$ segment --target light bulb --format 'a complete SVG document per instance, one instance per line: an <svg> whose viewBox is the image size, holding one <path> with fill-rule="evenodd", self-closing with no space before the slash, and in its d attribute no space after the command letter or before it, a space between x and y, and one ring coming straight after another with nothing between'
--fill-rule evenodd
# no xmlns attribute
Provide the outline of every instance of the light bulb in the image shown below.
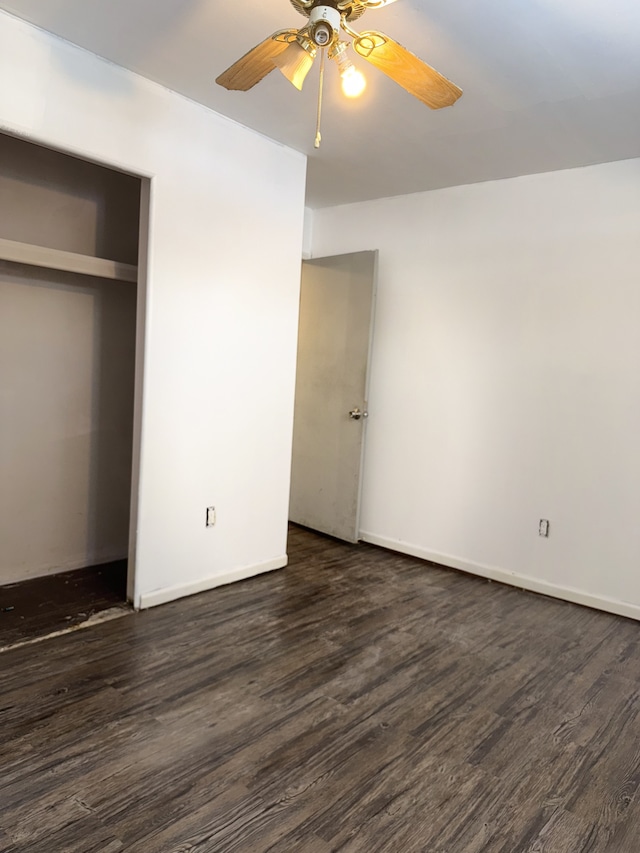
<svg viewBox="0 0 640 853"><path fill-rule="evenodd" d="M363 74L352 65L348 66L341 75L342 81L342 90L345 96L351 98L359 97L363 92L366 87L366 80Z"/></svg>

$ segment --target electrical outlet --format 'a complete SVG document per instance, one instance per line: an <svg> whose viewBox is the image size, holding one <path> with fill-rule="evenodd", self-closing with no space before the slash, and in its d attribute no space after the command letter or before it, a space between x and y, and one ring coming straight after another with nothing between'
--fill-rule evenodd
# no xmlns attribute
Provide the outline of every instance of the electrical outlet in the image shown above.
<svg viewBox="0 0 640 853"><path fill-rule="evenodd" d="M539 524L539 537L549 538L550 526L549 520L545 519L540 519Z"/></svg>
<svg viewBox="0 0 640 853"><path fill-rule="evenodd" d="M216 521L216 511L215 506L211 506L206 508L206 526L211 527L215 525Z"/></svg>

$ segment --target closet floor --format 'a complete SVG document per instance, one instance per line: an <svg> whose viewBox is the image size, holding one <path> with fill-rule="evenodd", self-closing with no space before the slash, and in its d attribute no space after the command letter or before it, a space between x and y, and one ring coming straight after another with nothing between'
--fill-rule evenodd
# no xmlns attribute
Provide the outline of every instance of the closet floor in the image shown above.
<svg viewBox="0 0 640 853"><path fill-rule="evenodd" d="M123 560L68 572L29 580L0 587L0 649L68 629L84 622L96 614L114 608L129 608L126 601L127 561Z"/></svg>

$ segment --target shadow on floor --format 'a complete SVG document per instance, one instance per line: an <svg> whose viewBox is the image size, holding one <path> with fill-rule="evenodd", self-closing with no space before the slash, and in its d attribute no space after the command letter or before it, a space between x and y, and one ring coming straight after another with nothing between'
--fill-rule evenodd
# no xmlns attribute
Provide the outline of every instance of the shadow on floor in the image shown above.
<svg viewBox="0 0 640 853"><path fill-rule="evenodd" d="M127 573L127 561L124 560L78 570L24 581L0 587L0 648L44 636L82 623L95 614L113 608L129 609L126 599Z"/></svg>

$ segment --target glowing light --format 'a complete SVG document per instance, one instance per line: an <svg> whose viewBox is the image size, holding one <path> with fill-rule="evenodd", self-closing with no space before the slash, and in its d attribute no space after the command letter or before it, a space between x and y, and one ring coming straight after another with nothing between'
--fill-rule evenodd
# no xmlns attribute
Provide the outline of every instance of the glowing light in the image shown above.
<svg viewBox="0 0 640 853"><path fill-rule="evenodd" d="M350 65L341 73L342 83L342 90L345 96L351 98L359 97L363 92L366 87L366 80L363 74L352 65Z"/></svg>

